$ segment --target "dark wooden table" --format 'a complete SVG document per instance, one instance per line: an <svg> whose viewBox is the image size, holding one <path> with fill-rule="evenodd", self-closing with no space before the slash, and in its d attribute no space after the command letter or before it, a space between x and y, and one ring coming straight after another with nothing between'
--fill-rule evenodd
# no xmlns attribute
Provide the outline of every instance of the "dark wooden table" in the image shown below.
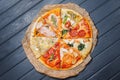
<svg viewBox="0 0 120 80"><path fill-rule="evenodd" d="M99 31L98 42L98 43L95 49L91 54L92 58L93 58L91 62L86 68L85 70L81 72L78 76L67 78L67 80L120 80L120 0L0 0L0 80L57 80L55 79L47 76L43 74L38 73L33 67L30 63L28 59L27 59L23 49L21 45L21 41L24 35L26 30L34 18L42 7L47 4L65 3L72 2L77 4L84 8L89 12L91 17Z"/></svg>

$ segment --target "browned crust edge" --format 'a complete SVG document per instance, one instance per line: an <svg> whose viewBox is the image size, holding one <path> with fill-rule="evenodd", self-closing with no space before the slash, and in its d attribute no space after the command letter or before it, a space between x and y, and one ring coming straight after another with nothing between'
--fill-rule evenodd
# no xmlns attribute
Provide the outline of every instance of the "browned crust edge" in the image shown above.
<svg viewBox="0 0 120 80"><path fill-rule="evenodd" d="M31 31L34 26L35 22L39 16L40 16L49 10L53 9L54 8L58 8L56 7L61 8L66 8L71 9L79 13L83 16L87 18L88 18L88 21L89 19L91 26L92 24L93 36L93 47L91 51L92 52L95 46L96 45L98 32L87 11L84 9L73 3L69 3L65 4L61 4L49 5L44 6L40 11L37 17L36 17L28 28L24 37L22 41L22 44L25 51L26 55L31 63L35 68L37 71L45 74L49 76L57 78L62 78L60 79L66 78L71 76L75 76L76 75L83 70L90 61L91 59L90 55L88 55L84 61L79 65L72 69L68 70L53 70L48 68L38 61L35 57L31 49L30 48L30 39Z"/></svg>

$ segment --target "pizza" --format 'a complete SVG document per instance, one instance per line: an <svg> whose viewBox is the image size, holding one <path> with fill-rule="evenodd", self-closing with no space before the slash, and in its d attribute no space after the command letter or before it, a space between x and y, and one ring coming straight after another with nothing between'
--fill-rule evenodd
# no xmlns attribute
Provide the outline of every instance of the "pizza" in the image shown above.
<svg viewBox="0 0 120 80"><path fill-rule="evenodd" d="M92 48L92 29L87 18L82 17L81 15L74 11L70 9L58 8L56 8L49 11L44 14L39 18L38 19L37 25L33 28L33 33L31 36L30 42L30 46L34 54L39 61L49 68L59 70L70 69L80 64L89 53Z"/></svg>
<svg viewBox="0 0 120 80"><path fill-rule="evenodd" d="M29 47L27 48L23 45L23 46L25 49L26 53L27 53L30 55L32 55L37 62L33 62L33 60L29 60L34 64L32 65L40 64L43 68L43 70L40 69L40 72L44 73L48 75L52 75L52 77L56 77L55 74L57 71L59 75L58 79L59 78L65 78L69 76L74 76L69 74L69 73L72 69L72 71L80 66L84 63L89 56L89 59L84 66L90 61L90 53L93 49L95 45L95 42L94 42L96 39L97 29L94 27L92 22L89 16L84 13L75 10L70 6L74 6L84 12L86 11L82 9L81 8L74 4L68 3L70 4L64 4L50 5L49 8L51 9L48 9L44 8L42 13L34 20L34 24L32 24L28 30L24 39L23 44L27 42L25 45ZM80 73L80 71L78 68L77 75L79 71ZM31 54L29 54L29 53L28 49L29 49ZM39 71L38 66L37 66L37 70ZM31 59L31 57L28 56L29 59ZM53 71L53 73L49 72L50 71ZM76 74L74 70L74 75ZM47 74L46 71L48 71L48 72Z"/></svg>

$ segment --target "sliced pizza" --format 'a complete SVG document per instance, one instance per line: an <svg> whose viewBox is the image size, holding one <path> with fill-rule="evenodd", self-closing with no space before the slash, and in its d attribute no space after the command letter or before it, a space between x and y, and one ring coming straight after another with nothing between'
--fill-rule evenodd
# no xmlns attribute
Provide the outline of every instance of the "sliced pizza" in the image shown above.
<svg viewBox="0 0 120 80"><path fill-rule="evenodd" d="M60 53L61 65L61 70L64 70L74 68L77 64L82 62L83 60L81 55L80 52L72 47L74 45L69 45L64 42L62 42L62 45L60 49Z"/></svg>
<svg viewBox="0 0 120 80"><path fill-rule="evenodd" d="M76 39L63 39L64 42L70 47L74 50L78 52L79 52L82 57L82 58L86 58L90 51L91 51L92 47L92 38L80 38Z"/></svg>
<svg viewBox="0 0 120 80"><path fill-rule="evenodd" d="M72 10L63 8L64 9L59 8L55 8L45 13L40 17L36 20L36 24L32 31L32 35L30 39L30 47L33 52L35 56L40 62L46 66L51 69L58 70L66 70L71 69L81 64L88 55L92 48L92 28L87 18L84 17L78 13Z"/></svg>
<svg viewBox="0 0 120 80"><path fill-rule="evenodd" d="M88 18L81 17L83 16L74 11L69 9L63 9L61 10L62 24L62 31L61 29L62 38L68 38L72 39L75 38L73 39L78 38L91 38L92 36L92 29L90 25L88 20L86 19Z"/></svg>
<svg viewBox="0 0 120 80"><path fill-rule="evenodd" d="M64 9L56 8L45 13L45 14L38 18L36 25L33 32L34 36L31 37L31 48L34 53L35 57L39 59L39 61L51 69L62 70L70 69L77 66L78 65L86 58L92 47L92 30L90 25L86 18L83 18L81 15L74 11L69 9Z"/></svg>
<svg viewBox="0 0 120 80"><path fill-rule="evenodd" d="M91 50L92 46L92 39L91 38L83 39L85 38L81 39L82 38L78 39L63 39L62 43L61 41L62 45L60 49L60 53L61 63L61 68L62 70L74 68L75 67L81 63L82 63L82 62L87 56Z"/></svg>
<svg viewBox="0 0 120 80"><path fill-rule="evenodd" d="M39 58L40 62L41 62L48 67L52 69L59 70L60 70L61 66L60 53L60 42L57 42L53 45L55 46L53 46L46 51L44 55L43 55Z"/></svg>
<svg viewBox="0 0 120 80"><path fill-rule="evenodd" d="M58 38L54 38L40 37L31 37L30 46L36 58L39 58L40 56L45 54L47 50L49 50L53 45L54 47L54 45L58 40Z"/></svg>
<svg viewBox="0 0 120 80"><path fill-rule="evenodd" d="M59 38L60 34L60 31L59 31L61 28L61 9L60 8L57 8L53 9L45 13L42 17L46 22L46 23L50 25L51 27L56 33Z"/></svg>
<svg viewBox="0 0 120 80"><path fill-rule="evenodd" d="M35 26L33 30L34 32L33 31L33 36L40 37L46 37L55 38L56 37L56 33L52 28L50 24L46 23L46 20L41 17L37 19L39 20L37 21Z"/></svg>
<svg viewBox="0 0 120 80"><path fill-rule="evenodd" d="M40 56L39 57L40 62L41 62L48 67L52 69L59 70L65 70L70 69L75 67L81 63L82 63L85 58L86 58L92 47L92 39L90 38L83 39L79 38L81 39L69 39L55 40L54 46L52 43L52 46L50 46L46 49L48 50L44 49L44 45L46 44L41 45L43 46L44 53ZM50 45L51 41L49 44Z"/></svg>

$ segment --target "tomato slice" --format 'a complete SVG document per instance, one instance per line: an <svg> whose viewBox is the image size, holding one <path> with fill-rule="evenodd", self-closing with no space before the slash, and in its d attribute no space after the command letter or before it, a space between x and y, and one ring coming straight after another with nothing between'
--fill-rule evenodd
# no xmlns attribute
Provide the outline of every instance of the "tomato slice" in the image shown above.
<svg viewBox="0 0 120 80"><path fill-rule="evenodd" d="M52 48L50 48L43 56L43 57L48 59L52 54L55 54L55 50Z"/></svg>
<svg viewBox="0 0 120 80"><path fill-rule="evenodd" d="M47 65L51 66L52 67L60 68L60 61L61 63L60 56L60 43L58 42L53 46L55 47L51 47L46 53L46 54L43 55L43 59Z"/></svg>
<svg viewBox="0 0 120 80"><path fill-rule="evenodd" d="M65 24L65 27L68 28L71 26L71 22L69 21L68 20Z"/></svg>
<svg viewBox="0 0 120 80"><path fill-rule="evenodd" d="M51 47L48 51L49 54L54 54L55 50L52 48Z"/></svg>
<svg viewBox="0 0 120 80"><path fill-rule="evenodd" d="M59 48L60 47L60 43L58 42L57 42L54 47L57 48Z"/></svg>
<svg viewBox="0 0 120 80"><path fill-rule="evenodd" d="M43 56L44 58L48 58L49 56L48 52L47 54L46 52Z"/></svg>
<svg viewBox="0 0 120 80"><path fill-rule="evenodd" d="M89 30L89 27L88 20L84 18L84 24L87 30Z"/></svg>
<svg viewBox="0 0 120 80"><path fill-rule="evenodd" d="M56 66L58 69L60 66L60 62L61 62L59 54L55 54L54 56L56 57L54 59L50 61L51 60L47 60L47 64L51 66L51 67Z"/></svg>
<svg viewBox="0 0 120 80"><path fill-rule="evenodd" d="M86 34L87 33L83 30L80 30L78 33L79 37L84 37Z"/></svg>
<svg viewBox="0 0 120 80"><path fill-rule="evenodd" d="M79 29L79 25L76 25L74 28L74 30L78 30Z"/></svg>
<svg viewBox="0 0 120 80"><path fill-rule="evenodd" d="M78 35L78 34L77 30L73 29L72 30L71 29L69 33L70 35L70 36L74 37Z"/></svg>
<svg viewBox="0 0 120 80"><path fill-rule="evenodd" d="M85 26L83 27L87 30L91 29L90 28L90 27L87 19L84 18L80 23L79 25L81 26Z"/></svg>

